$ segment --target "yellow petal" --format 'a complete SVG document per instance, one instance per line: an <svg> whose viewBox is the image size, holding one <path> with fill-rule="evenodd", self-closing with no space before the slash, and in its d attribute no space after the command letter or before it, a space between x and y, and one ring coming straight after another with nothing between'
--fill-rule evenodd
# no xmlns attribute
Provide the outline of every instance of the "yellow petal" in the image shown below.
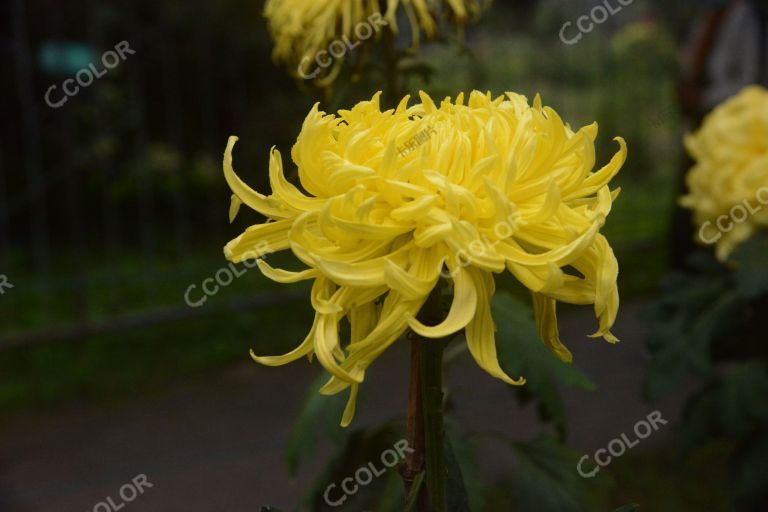
<svg viewBox="0 0 768 512"><path fill-rule="evenodd" d="M258 259L257 262L258 267L263 274L270 279L276 282L283 283L293 283L314 278L318 276L318 270L311 268L298 272L294 272L275 268L271 266L262 259Z"/></svg>
<svg viewBox="0 0 768 512"><path fill-rule="evenodd" d="M554 352L561 360L567 363L571 363L573 358L572 354L562 343L560 339L556 313L556 301L539 293L532 293L535 317L540 338L548 348Z"/></svg>
<svg viewBox="0 0 768 512"><path fill-rule="evenodd" d="M269 198L253 190L238 177L232 166L232 154L233 148L238 138L234 136L230 136L225 150L223 164L225 178L233 193L244 203L250 207L266 216L278 219L288 217L289 211L285 210L279 203L272 198Z"/></svg>
<svg viewBox="0 0 768 512"><path fill-rule="evenodd" d="M497 355L495 339L495 327L491 316L490 301L495 289L492 274L472 269L470 275L478 291L478 297L475 317L466 327L466 335L469 351L479 366L491 375L509 384L516 385L521 385L525 383L525 378L514 379L508 376L500 366Z"/></svg>
<svg viewBox="0 0 768 512"><path fill-rule="evenodd" d="M474 317L478 301L477 290L468 270L459 266L448 265L454 280L454 295L452 304L446 318L436 326L427 326L414 317L408 316L408 325L413 331L422 336L430 338L443 338L455 333L464 328Z"/></svg>

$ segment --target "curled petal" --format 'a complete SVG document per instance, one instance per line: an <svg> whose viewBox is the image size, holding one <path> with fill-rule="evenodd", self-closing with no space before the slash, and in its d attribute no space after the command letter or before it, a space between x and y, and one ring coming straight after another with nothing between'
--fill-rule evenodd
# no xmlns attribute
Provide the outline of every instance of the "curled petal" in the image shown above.
<svg viewBox="0 0 768 512"><path fill-rule="evenodd" d="M477 313L474 318L467 326L466 335L469 351L479 366L493 376L509 384L516 385L521 385L525 383L525 378L514 379L507 375L500 366L497 355L495 340L495 327L491 316L490 301L494 291L493 279L490 274L473 269L469 271L470 277L478 291L477 308Z"/></svg>

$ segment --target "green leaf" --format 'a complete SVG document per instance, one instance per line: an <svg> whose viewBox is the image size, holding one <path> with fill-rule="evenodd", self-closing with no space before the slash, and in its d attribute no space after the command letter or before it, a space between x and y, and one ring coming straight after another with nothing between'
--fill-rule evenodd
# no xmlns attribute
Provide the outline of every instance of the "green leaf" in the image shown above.
<svg viewBox="0 0 768 512"><path fill-rule="evenodd" d="M450 438L446 435L445 440L445 456L448 475L446 484L447 504L447 512L471 512L467 490L464 481L463 474L456 455L453 450Z"/></svg>
<svg viewBox="0 0 768 512"><path fill-rule="evenodd" d="M640 508L638 504L629 504L618 508L613 511L616 512L634 512L638 510Z"/></svg>
<svg viewBox="0 0 768 512"><path fill-rule="evenodd" d="M456 474L461 476L461 483L463 491L466 495L468 510L485 510L484 503L485 483L482 477L480 468L474 451L474 447L467 436L460 432L457 425L447 420L446 427L446 450L449 468L448 497L450 506L453 500L452 475ZM453 464L457 465L455 469L450 469Z"/></svg>
<svg viewBox="0 0 768 512"><path fill-rule="evenodd" d="M735 455L731 480L731 486L738 502L737 510L756 510L764 504L766 489L768 489L768 472L765 467L768 456L768 434L764 428L762 434L751 436Z"/></svg>
<svg viewBox="0 0 768 512"><path fill-rule="evenodd" d="M644 387L644 395L652 401L681 384L685 377L690 374L706 378L712 371L710 351L715 341L730 328L741 305L737 295L733 290L731 276L721 267L710 267L705 274L690 275L672 274L663 285L661 297L644 313L643 318L648 325L647 347L653 356Z"/></svg>
<svg viewBox="0 0 768 512"><path fill-rule="evenodd" d="M739 293L745 298L752 299L768 294L768 250L768 233L758 233L736 248L729 259L737 266L735 276Z"/></svg>
<svg viewBox="0 0 768 512"><path fill-rule="evenodd" d="M329 377L323 372L312 384L308 391L298 419L293 428L286 449L286 457L289 471L291 475L295 475L302 457L307 457L311 456L320 440L325 436L329 437L338 443L342 442L348 433L347 429L340 428L339 424L345 405L346 398L343 393L331 396L321 395L319 390Z"/></svg>
<svg viewBox="0 0 768 512"><path fill-rule="evenodd" d="M412 512L417 502L424 480L425 476L425 472L422 471L417 474L412 483L411 488L407 497L405 505L405 512Z"/></svg>
<svg viewBox="0 0 768 512"><path fill-rule="evenodd" d="M274 508L276 507L267 506L263 506L260 508L260 512L281 512L280 509Z"/></svg>
<svg viewBox="0 0 768 512"><path fill-rule="evenodd" d="M585 480L579 477L576 468L579 456L559 443L551 435L544 435L530 442L512 442L511 445L516 455L519 466L515 479L512 483L515 506L514 510L534 510L538 512L585 512L589 510Z"/></svg>
<svg viewBox="0 0 768 512"><path fill-rule="evenodd" d="M402 486L391 486L390 477L398 476L397 465L391 463L400 462L395 445L404 438L400 428L400 422L385 424L372 430L357 430L348 435L340 450L325 465L325 470L315 481L307 501L311 510L329 510L329 506L325 499L325 494L331 485L336 485L330 492L329 497L333 502L344 501L339 506L339 510L371 510L376 506L382 506L381 496L384 490L395 494L384 504L391 503L396 497L401 507L404 499ZM342 481L347 478L356 479L357 470L362 470L372 475L371 481L364 485L356 480L357 491L352 495L347 495L341 487ZM387 457L383 457L385 452L389 452Z"/></svg>
<svg viewBox="0 0 768 512"><path fill-rule="evenodd" d="M384 485L380 493L375 506L371 509L376 512L401 512L403 508L403 482L400 474L396 471L390 471L386 477Z"/></svg>
<svg viewBox="0 0 768 512"><path fill-rule="evenodd" d="M735 440L745 438L753 432L764 428L768 423L768 369L762 363L751 362L732 366L724 370L723 374L712 380L687 403L685 411L683 426L683 450L687 451L711 439L723 437Z"/></svg>
<svg viewBox="0 0 768 512"><path fill-rule="evenodd" d="M493 317L497 327L497 348L499 360L502 367L512 377L523 376L527 381L525 386L515 388L521 401L525 402L533 398L539 401L539 412L543 419L553 421L562 438L566 433L566 421L564 409L558 389L558 385L588 390L592 390L596 387L585 375L574 366L562 362L540 341L530 305L505 292L499 292L494 297L492 307Z"/></svg>

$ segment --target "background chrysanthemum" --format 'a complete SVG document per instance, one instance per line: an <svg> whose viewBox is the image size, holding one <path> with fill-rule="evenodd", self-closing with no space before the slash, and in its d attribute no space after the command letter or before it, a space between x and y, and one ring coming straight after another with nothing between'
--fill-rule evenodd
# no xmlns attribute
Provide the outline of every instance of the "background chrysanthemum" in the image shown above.
<svg viewBox="0 0 768 512"><path fill-rule="evenodd" d="M760 206L761 192L768 191L768 89L753 85L720 105L705 119L701 128L695 133L686 137L686 147L696 163L687 176L689 193L680 200L681 205L693 210L696 222L700 228L698 237L704 241L716 239L716 251L719 259L724 260L738 244L748 239L757 230L768 229L768 208ZM733 208L748 208L744 220L740 211L734 217Z"/></svg>
<svg viewBox="0 0 768 512"><path fill-rule="evenodd" d="M242 183L230 165L235 137L230 139L223 164L236 208L241 202L270 218L269 222L252 226L225 247L226 256L235 263L264 252L265 241L271 252L290 249L308 268L299 272L280 271L259 260L259 267L266 276L282 283L314 279L311 298L317 316L305 341L293 352L279 357L254 357L258 362L277 366L313 354L332 376L322 392L333 394L352 387L352 398L344 422L351 420L354 397L369 365L408 328L425 337L440 338L465 330L469 350L478 364L490 374L509 383L522 383L506 375L497 360L490 301L494 292L494 274L508 270L531 291L541 339L563 360L571 361L571 354L560 341L556 317L556 301L593 305L600 324L595 335L616 342L610 331L618 312L617 262L606 239L599 233L616 195L607 185L626 160L626 143L617 137L620 149L607 165L594 173L596 123L573 132L550 107L543 107L538 97L531 107L525 97L512 93L496 98L474 91L466 103L463 94L436 105L424 92L419 103L408 107L408 96L394 110L380 111L379 94L333 116L312 108L291 153L305 194L284 178L282 156L273 149L269 172L273 195L263 196ZM445 319L436 326L425 326L415 317L446 269L453 285L453 302ZM338 338L342 319L351 325L351 340ZM422 143L407 153L397 149L413 139ZM430 137L418 136L428 129Z"/></svg>
<svg viewBox="0 0 768 512"><path fill-rule="evenodd" d="M304 61L312 61L335 40L349 41L353 44L357 42L355 27L363 23L372 24L377 33L380 27L378 22L371 22L371 15L384 22L396 34L399 30L398 17L401 13L408 20L414 45L418 44L422 32L430 39L436 37L440 20L444 18L459 26L478 16L484 6L489 4L490 0L395 0L378 0L267 0L264 12L274 44L273 58L287 65L292 73L299 74L298 70ZM337 75L345 57L333 58L333 65L318 79L322 83L330 83Z"/></svg>

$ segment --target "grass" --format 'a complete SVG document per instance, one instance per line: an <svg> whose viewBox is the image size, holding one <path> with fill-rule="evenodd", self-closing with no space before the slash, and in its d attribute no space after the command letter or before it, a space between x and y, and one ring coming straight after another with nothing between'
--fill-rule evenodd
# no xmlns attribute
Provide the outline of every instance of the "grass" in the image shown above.
<svg viewBox="0 0 768 512"><path fill-rule="evenodd" d="M155 326L88 336L73 340L18 347L4 351L0 363L0 415L24 409L42 409L74 400L117 398L138 390L155 389L175 379L217 369L248 359L248 350L253 348L262 353L284 352L294 347L305 335L312 318L310 305L302 303L266 306L245 314L215 307L238 297L256 294L269 294L275 287L253 269L210 298L203 307L211 309L211 313L196 318L165 323ZM85 320L94 321L128 313L167 307L187 308L183 296L188 286L213 275L225 262L202 258L187 261L183 269L173 257L158 259L152 273L142 272L141 258L128 256L121 260L103 260L88 262L88 273L80 289L67 280L67 267L58 268L52 282L58 286L36 286L34 277L17 274L16 287L3 298L4 311L13 312L3 326L3 334L38 328L52 329ZM72 305L81 301L82 307Z"/></svg>

